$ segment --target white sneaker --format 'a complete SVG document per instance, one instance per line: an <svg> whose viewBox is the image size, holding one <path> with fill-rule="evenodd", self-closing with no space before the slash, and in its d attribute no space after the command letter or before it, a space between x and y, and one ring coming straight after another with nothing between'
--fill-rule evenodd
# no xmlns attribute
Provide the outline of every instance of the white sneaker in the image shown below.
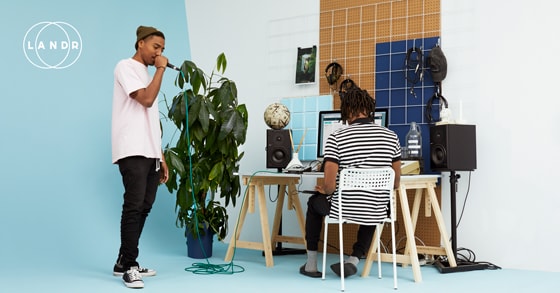
<svg viewBox="0 0 560 293"><path fill-rule="evenodd" d="M142 288L144 287L144 283L142 279L142 275L140 273L138 269L138 267L131 267L130 269L123 274L123 281L126 287L131 288Z"/></svg>
<svg viewBox="0 0 560 293"><path fill-rule="evenodd" d="M138 271L142 276L143 277L155 276L156 275L156 271L152 269L144 268L139 266L137 269L138 269ZM123 266L117 263L117 264L114 265L113 271L113 275L116 276L123 276L123 275L125 272L125 270Z"/></svg>

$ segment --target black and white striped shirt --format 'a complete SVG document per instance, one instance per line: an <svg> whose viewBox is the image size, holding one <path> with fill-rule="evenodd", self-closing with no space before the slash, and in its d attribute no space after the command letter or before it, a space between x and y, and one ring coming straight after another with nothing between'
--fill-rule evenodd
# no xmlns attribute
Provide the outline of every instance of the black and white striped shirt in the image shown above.
<svg viewBox="0 0 560 293"><path fill-rule="evenodd" d="M340 171L346 168L360 168L391 167L394 161L400 160L401 152L399 140L396 133L382 126L374 124L367 118L355 120L351 125L336 131L328 137L325 147L324 161L329 161L337 163ZM343 204L345 208L342 216L358 223L371 225L379 222L387 217L388 198L379 198L380 194L370 191L345 191ZM338 218L338 190L333 193L330 216ZM338 174L336 183L338 188Z"/></svg>

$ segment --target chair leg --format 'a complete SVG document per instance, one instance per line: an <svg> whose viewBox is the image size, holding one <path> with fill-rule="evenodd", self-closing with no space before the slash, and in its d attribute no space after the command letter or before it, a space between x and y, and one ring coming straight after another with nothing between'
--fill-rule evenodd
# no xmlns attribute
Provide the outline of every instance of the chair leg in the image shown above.
<svg viewBox="0 0 560 293"><path fill-rule="evenodd" d="M376 232L377 238L376 236L377 246L377 253L378 271L378 278L380 279L382 278L381 259L381 245L380 241L381 237L381 230L383 227L382 223L381 225L377 224L379 225L376 225L377 234Z"/></svg>
<svg viewBox="0 0 560 293"><path fill-rule="evenodd" d="M393 267L394 285L394 289L397 289L397 271L396 260L395 233L394 221L391 222L392 243L392 253Z"/></svg>
<svg viewBox="0 0 560 293"><path fill-rule="evenodd" d="M325 279L326 269L326 261L327 249L328 225L327 216L324 221L324 231L323 248L323 252L322 271L322 277L323 281Z"/></svg>
<svg viewBox="0 0 560 293"><path fill-rule="evenodd" d="M340 271L341 285L341 289L342 293L345 289L344 272L344 255L343 240L343 236L342 221L339 221L338 226L339 224L339 236L340 256Z"/></svg>

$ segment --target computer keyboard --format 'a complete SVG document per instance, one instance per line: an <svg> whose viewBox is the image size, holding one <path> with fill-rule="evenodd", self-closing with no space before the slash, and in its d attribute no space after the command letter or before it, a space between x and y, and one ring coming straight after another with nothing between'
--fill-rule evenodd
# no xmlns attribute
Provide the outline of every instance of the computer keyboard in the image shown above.
<svg viewBox="0 0 560 293"><path fill-rule="evenodd" d="M309 172L305 172L302 174L308 175L312 175L323 176L324 174L323 172L315 171L307 171Z"/></svg>

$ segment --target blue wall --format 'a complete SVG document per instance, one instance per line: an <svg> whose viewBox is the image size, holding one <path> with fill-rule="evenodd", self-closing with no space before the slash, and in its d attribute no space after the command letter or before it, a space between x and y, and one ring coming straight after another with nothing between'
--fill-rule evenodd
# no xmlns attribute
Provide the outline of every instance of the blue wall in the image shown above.
<svg viewBox="0 0 560 293"><path fill-rule="evenodd" d="M432 122L428 121L426 114L426 104L434 93L434 83L429 68L425 65L425 61L431 50L438 42L438 37L418 39L381 43L376 45L375 95L377 108L389 108L389 128L396 132L400 139L401 146L406 146L406 135L410 129L410 123L414 121L420 126L422 138L422 146L424 166L424 173L430 173L429 142L429 126ZM421 49L424 69L423 79L414 85L413 90L414 94L411 93L411 84L405 77L405 62L408 50L415 47ZM439 121L439 103L434 103L431 114L434 121ZM415 59L416 55L412 53L411 60Z"/></svg>
<svg viewBox="0 0 560 293"><path fill-rule="evenodd" d="M138 25L155 26L166 34L166 48L165 53L173 63L178 65L190 56L184 0L165 1L165 6L146 0L129 1L77 1L7 0L0 3L2 35L2 64L0 122L0 151L3 155L3 166L0 171L1 184L0 225L1 236L0 255L3 267L13 270L32 266L37 263L67 262L68 268L74 268L100 259L110 270L115 259L119 242L119 224L123 190L117 166L111 164L111 114L114 65L121 59L134 55L135 32ZM162 187L151 216L148 221L141 248L184 250L184 237L181 230L175 227L174 198ZM34 40L39 35L39 40L56 41L60 47L68 32L68 40L75 41L81 50L54 50L23 46L28 31L27 40ZM161 91L170 98L179 91L173 83L177 73L167 70ZM48 64L60 68L40 69L32 63ZM59 26L53 25L32 27L40 22L58 22ZM164 141L172 135L165 125ZM165 112L165 105L160 102L160 110Z"/></svg>

